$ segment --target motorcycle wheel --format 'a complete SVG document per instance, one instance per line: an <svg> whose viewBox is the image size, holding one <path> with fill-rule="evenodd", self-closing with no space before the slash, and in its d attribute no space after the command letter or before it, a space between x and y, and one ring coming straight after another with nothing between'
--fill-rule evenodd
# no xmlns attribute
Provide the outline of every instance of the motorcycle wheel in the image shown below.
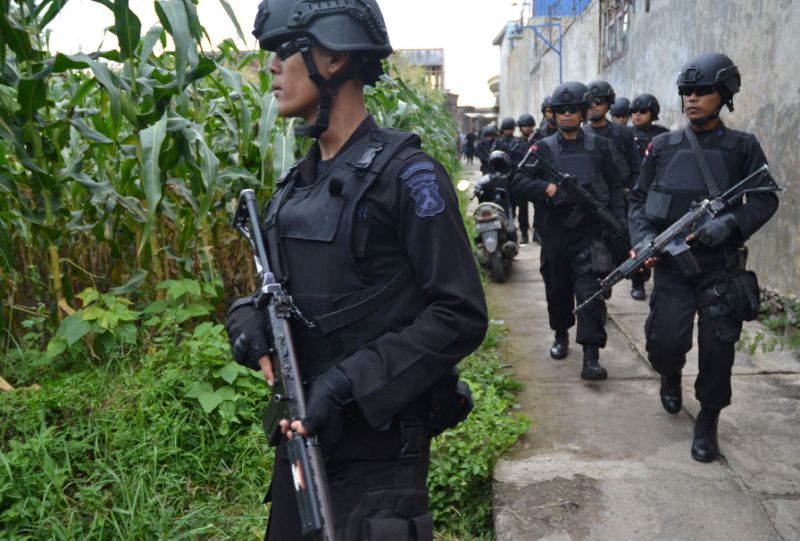
<svg viewBox="0 0 800 541"><path fill-rule="evenodd" d="M505 263L501 251L499 250L492 253L490 261L490 274L493 280L498 283L504 283L507 279Z"/></svg>

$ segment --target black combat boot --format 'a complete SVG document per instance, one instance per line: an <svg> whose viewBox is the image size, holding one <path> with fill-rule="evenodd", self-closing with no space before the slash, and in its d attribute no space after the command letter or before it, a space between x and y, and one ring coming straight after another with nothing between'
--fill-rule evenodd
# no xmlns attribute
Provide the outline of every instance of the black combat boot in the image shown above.
<svg viewBox="0 0 800 541"><path fill-rule="evenodd" d="M565 359L568 353L569 336L568 331L556 331L554 342L550 349L550 357L557 360Z"/></svg>
<svg viewBox="0 0 800 541"><path fill-rule="evenodd" d="M698 461L705 462L711 462L717 459L719 455L719 450L717 440L717 434L718 420L720 411L702 406L697 418L694 433L694 437L691 452L692 458Z"/></svg>
<svg viewBox="0 0 800 541"><path fill-rule="evenodd" d="M646 294L644 284L634 284L632 286L630 294L633 299L638 301L642 301L646 300Z"/></svg>
<svg viewBox="0 0 800 541"><path fill-rule="evenodd" d="M580 377L585 380L603 380L607 378L607 373L606 369L599 365L599 347L595 345L583 345L583 368Z"/></svg>
<svg viewBox="0 0 800 541"><path fill-rule="evenodd" d="M675 414L679 413L682 407L682 383L681 372L675 374L661 375L661 379L660 396L662 405L667 412L671 414Z"/></svg>
<svg viewBox="0 0 800 541"><path fill-rule="evenodd" d="M520 245L525 245L529 243L529 239L527 231L522 231L521 234L520 241Z"/></svg>

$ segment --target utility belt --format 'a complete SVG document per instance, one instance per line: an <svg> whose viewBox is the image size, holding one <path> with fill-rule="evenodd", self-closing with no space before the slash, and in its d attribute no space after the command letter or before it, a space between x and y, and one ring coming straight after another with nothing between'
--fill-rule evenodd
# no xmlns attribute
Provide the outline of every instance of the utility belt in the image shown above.
<svg viewBox="0 0 800 541"><path fill-rule="evenodd" d="M747 257L747 247L741 247L734 250L725 250L725 258L728 275L725 280L706 289L697 295L698 313L700 320L729 316L739 321L750 321L757 318L760 306L760 290L756 273L745 269Z"/></svg>

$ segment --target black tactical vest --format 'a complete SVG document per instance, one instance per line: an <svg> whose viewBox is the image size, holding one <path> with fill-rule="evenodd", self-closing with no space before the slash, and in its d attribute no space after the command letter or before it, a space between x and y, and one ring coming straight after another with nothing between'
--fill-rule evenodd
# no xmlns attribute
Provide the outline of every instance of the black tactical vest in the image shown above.
<svg viewBox="0 0 800 541"><path fill-rule="evenodd" d="M297 163L281 178L267 207L263 226L271 267L305 317L315 323L316 328L309 328L296 320L291 321L297 350L306 377L312 377L386 332L398 330L409 324L426 307L408 262L396 269L396 274L379 283L370 283L362 276L356 263L364 254L369 235L368 209L362 205L363 196L373 184L397 180L380 177L382 172L391 159L405 152L419 152L419 139L416 135L392 129L375 129L335 158L329 170L311 186L296 187Z"/></svg>
<svg viewBox="0 0 800 541"><path fill-rule="evenodd" d="M602 169L602 157L596 147L597 140L594 134L583 132L583 152L576 146L576 151L561 155L557 133L544 139L540 142L549 146L554 158L554 166L559 170L565 173L576 177L579 183L591 193L602 203L607 206L610 200L610 195L608 186L600 173Z"/></svg>
<svg viewBox="0 0 800 541"><path fill-rule="evenodd" d="M692 202L702 200L710 195L696 157L687 138L682 130L669 132L667 142L661 150L656 167L655 178L648 192L645 208L645 212L654 220L657 226L666 227L673 223L688 211ZM737 182L739 167L739 153L733 152L741 136L741 132L724 128L724 133L704 138L701 146L719 190L724 191Z"/></svg>

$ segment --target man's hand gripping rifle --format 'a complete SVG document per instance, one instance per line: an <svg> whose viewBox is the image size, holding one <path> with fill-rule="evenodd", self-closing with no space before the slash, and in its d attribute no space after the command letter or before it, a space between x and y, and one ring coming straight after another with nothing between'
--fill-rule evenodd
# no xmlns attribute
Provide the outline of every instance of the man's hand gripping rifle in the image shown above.
<svg viewBox="0 0 800 541"><path fill-rule="evenodd" d="M271 271L261 233L255 194L252 189L241 190L237 208L232 225L248 239L254 252L254 257L261 284L256 300L256 304L267 309L272 335L272 350L270 354L276 379L272 395L272 401L264 418L264 428L271 445L277 445L282 434L276 422L285 416L289 421L302 420L306 414L306 399L288 320L292 317L301 317L291 298L276 279ZM303 534L324 541L334 541L334 530L328 485L321 452L315 435L303 436L293 431L291 439L287 443Z"/></svg>
<svg viewBox="0 0 800 541"><path fill-rule="evenodd" d="M659 235L634 248L635 256L627 260L599 282L601 288L573 311L576 313L601 296L618 282L630 278L642 269L647 261L665 252L670 254L680 261L697 266L694 260L687 257L691 247L687 242L687 237L708 221L722 213L734 205L738 199L745 195L767 192L776 192L781 190L772 176L766 164L740 181L724 193L718 196L693 203L689 211ZM773 186L739 190L749 182L766 174Z"/></svg>

